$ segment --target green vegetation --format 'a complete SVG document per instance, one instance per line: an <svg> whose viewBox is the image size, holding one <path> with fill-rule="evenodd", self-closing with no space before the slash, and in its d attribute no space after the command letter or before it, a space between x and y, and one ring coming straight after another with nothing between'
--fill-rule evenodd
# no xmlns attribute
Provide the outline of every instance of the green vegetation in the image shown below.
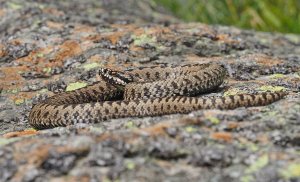
<svg viewBox="0 0 300 182"><path fill-rule="evenodd" d="M154 0L157 4L161 4L171 11L180 18L189 21L197 21L210 24L215 24L232 25L248 29L254 29L262 31L275 31L289 33L300 33L300 0Z"/></svg>

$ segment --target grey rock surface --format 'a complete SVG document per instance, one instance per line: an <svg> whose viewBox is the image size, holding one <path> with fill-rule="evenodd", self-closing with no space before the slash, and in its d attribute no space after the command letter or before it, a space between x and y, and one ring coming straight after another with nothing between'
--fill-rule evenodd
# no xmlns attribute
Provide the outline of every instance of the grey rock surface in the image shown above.
<svg viewBox="0 0 300 182"><path fill-rule="evenodd" d="M213 26L197 23L185 23L175 18L152 1L141 0L61 1L45 1L0 0L0 173L0 181L246 181L299 181L300 175L300 111L300 36L275 33L266 33L221 26ZM229 95L234 94L285 90L290 94L283 99L268 106L236 109L227 111L213 110L196 111L185 115L178 114L155 117L115 119L92 125L85 124L38 131L32 129L28 122L28 114L33 104L55 93L91 84L97 81L96 70L103 66L115 69L126 69L161 64L175 64L219 62L225 65L229 73L227 81L220 89L208 95Z"/></svg>

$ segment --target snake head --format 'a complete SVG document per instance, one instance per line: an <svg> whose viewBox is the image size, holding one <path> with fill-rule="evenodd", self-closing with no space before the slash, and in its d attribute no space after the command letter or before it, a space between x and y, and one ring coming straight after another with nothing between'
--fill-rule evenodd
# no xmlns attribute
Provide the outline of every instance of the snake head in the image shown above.
<svg viewBox="0 0 300 182"><path fill-rule="evenodd" d="M124 86L129 83L132 82L133 82L133 77L130 75L126 73L119 71L115 71L108 68L100 68L99 73L100 76L106 81L112 84L116 85L120 85Z"/></svg>

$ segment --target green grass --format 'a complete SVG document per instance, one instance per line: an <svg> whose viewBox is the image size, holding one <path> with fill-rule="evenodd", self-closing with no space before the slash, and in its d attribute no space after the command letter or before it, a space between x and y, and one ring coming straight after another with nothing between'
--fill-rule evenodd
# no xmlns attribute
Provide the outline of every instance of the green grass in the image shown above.
<svg viewBox="0 0 300 182"><path fill-rule="evenodd" d="M232 25L247 29L254 29L262 31L274 31L288 33L300 33L300 0L153 0L158 4L162 5L173 12L177 16L182 19L188 21L197 21L210 24L215 24Z"/></svg>

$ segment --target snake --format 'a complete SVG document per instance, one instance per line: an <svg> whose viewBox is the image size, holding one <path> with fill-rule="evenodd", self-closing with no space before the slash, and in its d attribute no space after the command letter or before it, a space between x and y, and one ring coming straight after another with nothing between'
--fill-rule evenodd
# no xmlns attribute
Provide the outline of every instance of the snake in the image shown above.
<svg viewBox="0 0 300 182"><path fill-rule="evenodd" d="M202 94L209 93L217 90L224 81L228 73L224 65L213 63L206 63L198 64L194 64L178 65L177 66L161 65L131 69L124 71L117 71L107 68L102 68L97 72L100 76L100 81L86 87L71 91L59 93L48 98L34 105L29 114L29 121L30 125L37 129L44 129L62 126L74 125L78 123L95 123L115 118L134 117L156 116L180 113L185 114L193 111L205 109L222 109L220 110L234 109L240 107L247 107L267 105L280 99L286 95L285 91L273 92L267 92L251 94L240 94L224 96L201 97Z"/></svg>

